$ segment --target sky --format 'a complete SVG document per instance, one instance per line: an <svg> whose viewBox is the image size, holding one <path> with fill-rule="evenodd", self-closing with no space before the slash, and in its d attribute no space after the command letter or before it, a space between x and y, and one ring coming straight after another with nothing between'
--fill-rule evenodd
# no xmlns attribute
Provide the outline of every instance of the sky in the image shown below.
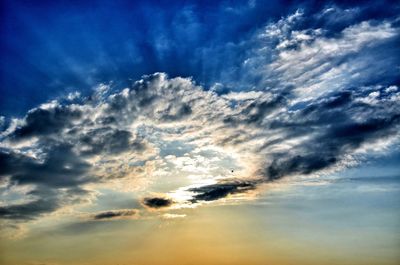
<svg viewBox="0 0 400 265"><path fill-rule="evenodd" d="M216 265L263 264L394 265L400 262L400 4L395 1L101 1L48 1L2 0L0 11L0 265L145 265L149 264Z"/></svg>

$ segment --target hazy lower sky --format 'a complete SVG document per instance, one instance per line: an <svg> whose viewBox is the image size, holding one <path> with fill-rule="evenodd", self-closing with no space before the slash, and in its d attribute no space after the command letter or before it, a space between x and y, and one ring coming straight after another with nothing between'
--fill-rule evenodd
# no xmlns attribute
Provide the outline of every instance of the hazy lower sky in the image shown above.
<svg viewBox="0 0 400 265"><path fill-rule="evenodd" d="M67 1L1 1L0 75L0 265L130 265L178 264L187 265L266 265L324 264L333 265L396 265L400 262L400 5L392 1L87 1L73 3Z"/></svg>

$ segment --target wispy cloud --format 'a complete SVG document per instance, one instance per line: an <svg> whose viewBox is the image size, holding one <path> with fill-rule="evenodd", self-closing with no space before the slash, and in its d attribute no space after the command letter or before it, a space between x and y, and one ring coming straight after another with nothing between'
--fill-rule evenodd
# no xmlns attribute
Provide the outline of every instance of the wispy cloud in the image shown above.
<svg viewBox="0 0 400 265"><path fill-rule="evenodd" d="M106 211L100 212L93 215L92 216L93 220L111 220L118 219L133 218L138 216L139 212L137 209L118 209L120 210L116 210Z"/></svg>

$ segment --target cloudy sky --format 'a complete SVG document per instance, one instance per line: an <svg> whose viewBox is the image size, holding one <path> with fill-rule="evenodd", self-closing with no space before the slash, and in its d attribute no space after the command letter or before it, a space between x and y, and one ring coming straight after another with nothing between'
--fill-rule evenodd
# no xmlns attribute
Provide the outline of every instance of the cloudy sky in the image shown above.
<svg viewBox="0 0 400 265"><path fill-rule="evenodd" d="M234 264L294 264L370 264L395 265L400 261L400 5L392 1L131 1L41 1L1 1L0 79L0 265L57 265Z"/></svg>

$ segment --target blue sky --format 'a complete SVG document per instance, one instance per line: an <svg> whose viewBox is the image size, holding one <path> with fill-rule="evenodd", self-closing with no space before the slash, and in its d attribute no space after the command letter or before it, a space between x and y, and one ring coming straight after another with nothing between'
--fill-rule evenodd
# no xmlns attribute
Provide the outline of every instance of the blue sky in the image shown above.
<svg viewBox="0 0 400 265"><path fill-rule="evenodd" d="M310 18L297 25L298 29L323 27L328 35L337 34L350 24L370 19L392 18L398 14L398 9L388 2L380 1L343 2L297 1L199 1L145 1L87 1L77 4L71 4L67 1L44 1L34 4L27 1L3 1L1 36L1 94L1 112L8 115L21 114L40 103L73 90L87 91L100 82L114 82L114 87L123 88L130 79L138 79L144 74L159 72L167 72L171 77L180 76L186 77L193 76L196 81L208 88L216 82L221 82L228 78L230 83L243 76L237 68L246 55L251 44L244 43L258 30L267 23L294 12L298 9L307 10L307 14L318 12L326 6L330 5L350 10L357 10L356 14L349 14L340 21L334 21L331 17L317 20Z"/></svg>
<svg viewBox="0 0 400 265"><path fill-rule="evenodd" d="M0 239L1 264L185 264L364 264L397 264L399 243L400 82L400 5L391 1L255 1L86 1L79 3L64 1L5 1L1 2L0 61L0 226L4 232ZM99 236L107 240L109 248L100 245L96 240ZM64 248L68 249L70 256L61 253ZM136 246L131 253L128 246Z"/></svg>

